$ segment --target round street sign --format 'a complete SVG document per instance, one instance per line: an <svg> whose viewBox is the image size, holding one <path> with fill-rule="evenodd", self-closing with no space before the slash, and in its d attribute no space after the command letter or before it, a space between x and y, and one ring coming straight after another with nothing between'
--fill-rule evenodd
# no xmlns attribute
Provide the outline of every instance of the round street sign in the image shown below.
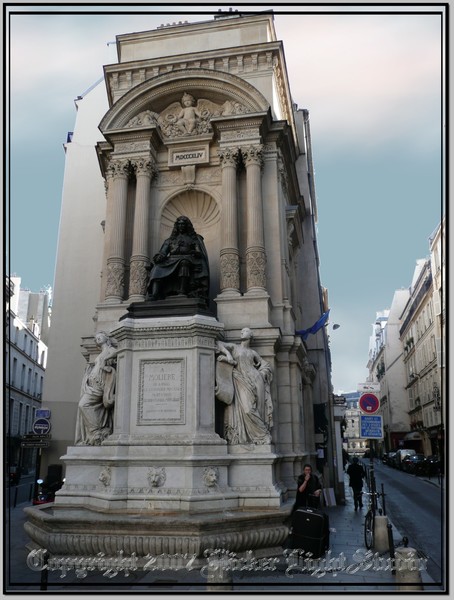
<svg viewBox="0 0 454 600"><path fill-rule="evenodd" d="M378 398L375 394L370 393L362 394L359 400L359 406L362 411L368 414L373 414L377 412L380 406L380 402Z"/></svg>
<svg viewBox="0 0 454 600"><path fill-rule="evenodd" d="M33 426L33 432L38 435L42 435L47 434L50 432L51 426L50 421L47 419L43 418L39 418L34 421Z"/></svg>

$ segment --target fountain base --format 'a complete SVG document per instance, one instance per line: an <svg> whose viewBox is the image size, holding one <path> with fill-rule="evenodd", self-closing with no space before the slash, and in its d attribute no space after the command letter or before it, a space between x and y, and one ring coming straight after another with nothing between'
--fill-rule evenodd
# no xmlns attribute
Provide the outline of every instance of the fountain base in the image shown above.
<svg viewBox="0 0 454 600"><path fill-rule="evenodd" d="M264 556L271 556L280 553L288 534L288 528L283 523L291 508L292 503L288 502L277 509L230 509L225 512L215 511L196 514L189 513L154 512L145 510L126 514L122 513L100 512L82 507L61 507L53 504L24 508L29 520L25 523L25 529L33 541L33 546L45 549L52 555L79 556L96 556L99 552L108 556L114 556L121 552L125 555L135 554L139 559L148 556L179 555L187 560L188 556L202 558L205 551L210 549L226 550L237 553L253 550Z"/></svg>

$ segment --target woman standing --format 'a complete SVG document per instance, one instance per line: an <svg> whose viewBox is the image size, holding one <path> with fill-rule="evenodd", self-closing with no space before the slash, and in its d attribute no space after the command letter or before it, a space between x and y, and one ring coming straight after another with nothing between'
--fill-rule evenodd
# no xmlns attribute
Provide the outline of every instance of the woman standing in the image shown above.
<svg viewBox="0 0 454 600"><path fill-rule="evenodd" d="M249 328L244 328L241 333L241 343L237 344L218 342L218 363L226 362L233 367L231 374L233 385L231 398L216 396L227 404L224 421L224 436L230 444L271 444L271 437L270 430L273 424L272 413L273 409L270 388L272 377L272 372L270 364L262 359L258 353L249 347L253 334ZM219 377L222 370L218 370L218 388L220 383Z"/></svg>
<svg viewBox="0 0 454 600"><path fill-rule="evenodd" d="M117 346L116 341L101 330L95 336L95 342L101 350L94 362L87 365L82 382L81 397L78 407L76 426L75 443L79 445L100 445L105 438L112 433L112 409L115 397L116 364Z"/></svg>

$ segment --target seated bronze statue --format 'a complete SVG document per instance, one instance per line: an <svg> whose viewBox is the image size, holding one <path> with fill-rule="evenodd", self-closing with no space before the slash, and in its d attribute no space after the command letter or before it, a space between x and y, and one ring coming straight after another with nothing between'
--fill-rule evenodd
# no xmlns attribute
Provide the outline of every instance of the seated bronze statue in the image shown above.
<svg viewBox="0 0 454 600"><path fill-rule="evenodd" d="M208 301L209 287L209 266L207 253L202 237L196 233L189 218L181 215L175 222L171 236L164 242L160 250L153 258L153 263L151 267L147 299L152 301L164 299L170 296L179 296L204 299Z"/></svg>

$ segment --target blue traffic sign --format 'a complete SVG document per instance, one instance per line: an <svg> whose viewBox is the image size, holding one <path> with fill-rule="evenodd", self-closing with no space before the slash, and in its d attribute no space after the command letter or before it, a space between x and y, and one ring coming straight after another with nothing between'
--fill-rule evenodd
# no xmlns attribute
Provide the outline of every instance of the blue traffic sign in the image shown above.
<svg viewBox="0 0 454 600"><path fill-rule="evenodd" d="M50 419L51 415L51 413L50 409L37 409L35 413L36 419L44 418L46 419Z"/></svg>
<svg viewBox="0 0 454 600"><path fill-rule="evenodd" d="M382 415L360 415L360 437L368 439L383 439L383 432Z"/></svg>
<svg viewBox="0 0 454 600"><path fill-rule="evenodd" d="M49 433L51 428L51 425L49 420L44 418L39 418L34 421L33 426L33 432L36 434L41 435Z"/></svg>

